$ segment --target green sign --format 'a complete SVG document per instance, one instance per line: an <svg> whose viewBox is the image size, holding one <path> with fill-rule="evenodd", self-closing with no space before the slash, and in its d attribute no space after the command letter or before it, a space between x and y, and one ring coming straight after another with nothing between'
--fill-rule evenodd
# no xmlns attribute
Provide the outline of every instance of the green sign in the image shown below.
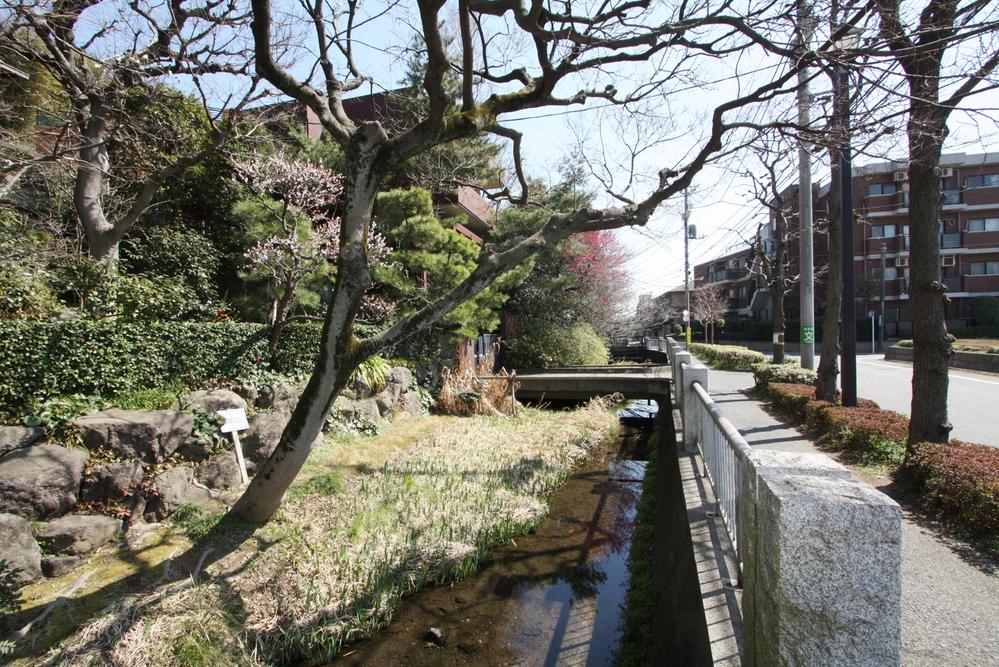
<svg viewBox="0 0 999 667"><path fill-rule="evenodd" d="M814 344L815 340L814 333L814 325L802 325L801 330L801 342L808 344Z"/></svg>

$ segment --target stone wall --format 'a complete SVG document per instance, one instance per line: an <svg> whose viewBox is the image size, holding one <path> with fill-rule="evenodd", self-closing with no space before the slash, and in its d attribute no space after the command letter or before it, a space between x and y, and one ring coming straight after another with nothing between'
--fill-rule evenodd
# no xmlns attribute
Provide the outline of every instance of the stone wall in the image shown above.
<svg viewBox="0 0 999 667"><path fill-rule="evenodd" d="M952 356L949 363L950 368L954 368L993 373L999 373L999 354L995 354L976 352L957 351ZM912 362L914 353L913 348L895 345L889 347L885 355L885 359L890 360Z"/></svg>
<svg viewBox="0 0 999 667"><path fill-rule="evenodd" d="M247 409L250 427L240 434L249 475L274 451L303 386L277 386L203 390L192 393L181 410L124 410L113 408L72 421L81 446L68 447L48 441L44 429L0 425L0 558L19 570L22 581L63 574L99 548L119 538L123 532L140 523L161 521L184 504L231 503L238 497L241 477L231 440L220 434L209 418L218 410L232 408ZM382 388L357 387L344 391L334 406L335 425L344 428L367 428L404 414L419 414L422 408L419 392L414 389L412 372L403 367L392 368Z"/></svg>

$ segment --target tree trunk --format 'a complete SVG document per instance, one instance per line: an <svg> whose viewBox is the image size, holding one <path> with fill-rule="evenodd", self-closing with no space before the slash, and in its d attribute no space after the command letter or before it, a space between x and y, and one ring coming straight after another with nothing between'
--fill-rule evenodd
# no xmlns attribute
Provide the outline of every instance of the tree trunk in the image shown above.
<svg viewBox="0 0 999 667"><path fill-rule="evenodd" d="M820 362L817 371L816 398L835 403L838 397L838 384L839 320L841 304L841 241L840 234L841 214L839 204L839 155L832 150L830 157L831 186L828 198L829 206L828 237L829 249L825 287L826 295L823 318Z"/></svg>
<svg viewBox="0 0 999 667"><path fill-rule="evenodd" d="M269 352L272 359L277 349L282 334L289 315L297 281L289 280L285 282L284 289L274 308L274 318L269 338Z"/></svg>
<svg viewBox="0 0 999 667"><path fill-rule="evenodd" d="M350 375L362 359L358 354L353 336L353 326L365 292L371 280L367 265L367 239L375 196L381 181L378 150L385 136L363 132L358 133L347 155L341 231L341 257L331 301L327 308L316 366L302 395L297 404L274 452L259 469L248 487L230 512L240 518L255 523L265 523L279 507L285 494L306 461L336 398L346 385Z"/></svg>
<svg viewBox="0 0 999 667"><path fill-rule="evenodd" d="M101 102L92 99L88 105L86 120L80 122L82 145L78 153L79 161L76 172L73 197L74 207L87 239L90 254L94 259L108 263L109 270L113 270L118 256L118 246L121 239L113 224L108 221L104 211L102 197L109 166L106 142L108 137L106 110Z"/></svg>
<svg viewBox="0 0 999 667"><path fill-rule="evenodd" d="M952 354L951 339L946 330L945 311L946 297L940 271L940 243L939 214L942 204L937 168L946 131L945 125L936 120L934 111L926 105L914 104L910 111L909 132L909 150L911 267L910 287L913 334L913 363L911 412L908 449L920 442L947 442L952 427L949 421L947 404L949 359Z"/></svg>

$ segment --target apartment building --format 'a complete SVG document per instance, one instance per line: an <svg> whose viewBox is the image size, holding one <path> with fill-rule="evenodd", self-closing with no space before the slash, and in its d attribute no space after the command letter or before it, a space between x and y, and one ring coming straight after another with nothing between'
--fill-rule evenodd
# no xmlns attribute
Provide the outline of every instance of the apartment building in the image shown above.
<svg viewBox="0 0 999 667"><path fill-rule="evenodd" d="M939 218L942 281L949 299L946 309L947 326L952 329L975 325L971 301L978 296L999 296L999 153L977 154L943 154L940 166L940 188L944 199ZM855 220L853 254L858 318L870 311L880 311L880 294L884 287L886 331L887 337L903 337L911 334L910 281L909 187L907 165L903 162L884 162L854 167L853 190ZM768 321L772 314L771 296L763 280L751 270L754 259L751 249L746 247L694 266L695 287L713 284L722 285L729 300L728 318ZM823 279L828 262L829 184L814 189L815 225L813 243L816 274L816 315L820 321L825 313ZM780 193L788 207L787 224L792 231L798 227L797 210L798 191L796 183ZM792 236L787 248L790 275L798 274L799 239ZM798 319L798 290L793 288L787 297L786 310L789 322ZM774 220L762 228L764 252L774 252ZM882 244L884 248L886 269L881 273Z"/></svg>

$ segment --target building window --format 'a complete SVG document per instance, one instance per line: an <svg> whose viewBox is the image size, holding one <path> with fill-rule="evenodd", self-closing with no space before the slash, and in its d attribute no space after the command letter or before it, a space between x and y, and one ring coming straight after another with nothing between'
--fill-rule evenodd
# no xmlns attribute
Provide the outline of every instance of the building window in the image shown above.
<svg viewBox="0 0 999 667"><path fill-rule="evenodd" d="M999 173L994 173L990 174L986 174L967 176L964 181L965 188L986 187L990 187L999 186Z"/></svg>
<svg viewBox="0 0 999 667"><path fill-rule="evenodd" d="M868 195L871 196L890 195L897 192L897 187L895 183L891 182L885 183L871 183L868 187Z"/></svg>
<svg viewBox="0 0 999 667"><path fill-rule="evenodd" d="M999 275L999 261L986 261L982 262L969 262L969 275Z"/></svg>
<svg viewBox="0 0 999 667"><path fill-rule="evenodd" d="M871 228L870 238L879 238L892 237L896 236L896 226L892 224L887 225L872 225Z"/></svg>
<svg viewBox="0 0 999 667"><path fill-rule="evenodd" d="M896 267L885 267L884 278L887 281L897 280L898 276L898 271ZM872 279L880 282L882 275L880 267L872 267Z"/></svg>
<svg viewBox="0 0 999 667"><path fill-rule="evenodd" d="M967 232L999 231L999 218L984 218L982 219L973 219L968 221L967 226Z"/></svg>

